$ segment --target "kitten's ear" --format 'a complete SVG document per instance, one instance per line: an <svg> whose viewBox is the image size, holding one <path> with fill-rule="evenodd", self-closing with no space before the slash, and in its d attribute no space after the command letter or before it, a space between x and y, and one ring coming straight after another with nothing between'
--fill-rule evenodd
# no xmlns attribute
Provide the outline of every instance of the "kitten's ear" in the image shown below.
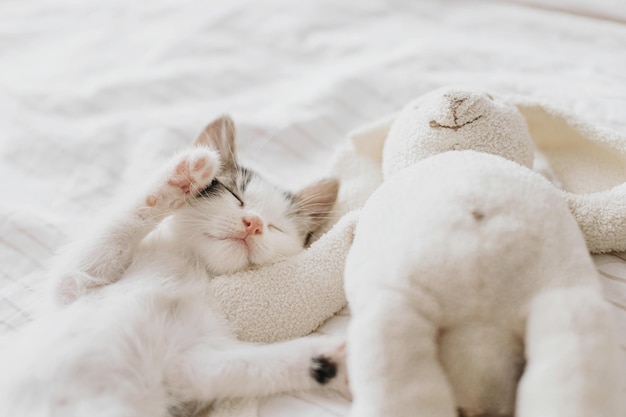
<svg viewBox="0 0 626 417"><path fill-rule="evenodd" d="M237 164L236 159L236 132L233 120L228 116L222 116L209 123L192 144L196 146L203 145L208 146L216 150L220 155L222 165L222 169L227 170L235 169Z"/></svg>
<svg viewBox="0 0 626 417"><path fill-rule="evenodd" d="M331 179L325 179L304 188L292 197L299 213L303 216L308 233L314 232L328 217L337 199L339 188L339 181L333 178Z"/></svg>

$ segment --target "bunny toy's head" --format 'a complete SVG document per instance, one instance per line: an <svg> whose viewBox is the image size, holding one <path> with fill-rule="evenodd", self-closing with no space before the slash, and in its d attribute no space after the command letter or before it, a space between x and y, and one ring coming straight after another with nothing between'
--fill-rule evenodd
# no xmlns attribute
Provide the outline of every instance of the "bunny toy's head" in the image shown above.
<svg viewBox="0 0 626 417"><path fill-rule="evenodd" d="M449 151L472 150L498 155L532 168L533 158L533 149L532 140L525 120L516 107L501 100L491 94L448 87L436 90L411 102L399 113L390 130L384 145L382 167L385 178L418 161L436 154Z"/></svg>

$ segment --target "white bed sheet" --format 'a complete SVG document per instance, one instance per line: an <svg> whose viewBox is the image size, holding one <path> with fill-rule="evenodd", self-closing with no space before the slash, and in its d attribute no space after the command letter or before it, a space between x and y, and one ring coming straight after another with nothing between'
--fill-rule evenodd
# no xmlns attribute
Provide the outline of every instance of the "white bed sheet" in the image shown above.
<svg viewBox="0 0 626 417"><path fill-rule="evenodd" d="M238 124L243 160L278 182L293 188L324 174L332 152L348 131L398 109L410 99L440 85L459 84L488 88L504 93L526 94L541 97L603 126L626 132L626 5L617 1L428 1L372 0L341 2L332 0L290 1L114 0L31 0L27 2L8 0L0 3L0 283L0 332L5 338L37 314L37 292L42 286L46 262L73 228L111 200L123 184L145 174L173 150L187 143L210 119L229 112ZM259 414L263 417L337 417L347 415L348 401L311 394L281 396L264 401ZM626 329L626 257L623 253L595 256L606 291L621 329ZM342 335L350 315L346 310L318 331ZM622 332L622 346L626 346L626 332Z"/></svg>

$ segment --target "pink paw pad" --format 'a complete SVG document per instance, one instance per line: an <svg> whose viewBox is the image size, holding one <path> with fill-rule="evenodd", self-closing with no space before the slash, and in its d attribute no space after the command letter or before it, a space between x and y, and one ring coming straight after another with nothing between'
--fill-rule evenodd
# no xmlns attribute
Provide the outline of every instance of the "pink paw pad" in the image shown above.
<svg viewBox="0 0 626 417"><path fill-rule="evenodd" d="M178 208L184 205L186 196L192 194L197 194L209 185L213 179L219 168L219 159L217 154L213 150L198 148L193 148L178 156L176 161L172 164L166 181L156 192L149 194L146 198L145 203L147 207L165 206L171 208Z"/></svg>
<svg viewBox="0 0 626 417"><path fill-rule="evenodd" d="M217 158L208 151L199 151L200 155L196 154L189 155L175 166L173 173L167 181L168 185L178 188L186 194L199 191L208 186L214 175L219 165Z"/></svg>

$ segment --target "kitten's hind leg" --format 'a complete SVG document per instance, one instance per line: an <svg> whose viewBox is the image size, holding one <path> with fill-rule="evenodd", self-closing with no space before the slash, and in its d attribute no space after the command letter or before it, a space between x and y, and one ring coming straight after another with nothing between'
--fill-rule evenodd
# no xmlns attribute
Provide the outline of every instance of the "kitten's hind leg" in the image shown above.
<svg viewBox="0 0 626 417"><path fill-rule="evenodd" d="M213 179L219 169L219 155L213 150L203 146L186 149L174 156L147 188L127 200L103 213L103 220L85 234L83 238L75 241L58 256L52 268L52 283L57 301L63 304L68 304L87 292L119 280L132 260L134 252L139 243L173 210L182 206L187 199L196 197Z"/></svg>
<svg viewBox="0 0 626 417"><path fill-rule="evenodd" d="M349 396L348 382L346 370L346 350L344 340L332 337L310 337L267 345L252 345L242 344L232 349L217 352L199 347L187 355L182 365L177 367L174 379L181 390L176 396L185 400L207 402L222 398L249 397L267 396L279 393L309 390L325 388L338 392L344 396Z"/></svg>

